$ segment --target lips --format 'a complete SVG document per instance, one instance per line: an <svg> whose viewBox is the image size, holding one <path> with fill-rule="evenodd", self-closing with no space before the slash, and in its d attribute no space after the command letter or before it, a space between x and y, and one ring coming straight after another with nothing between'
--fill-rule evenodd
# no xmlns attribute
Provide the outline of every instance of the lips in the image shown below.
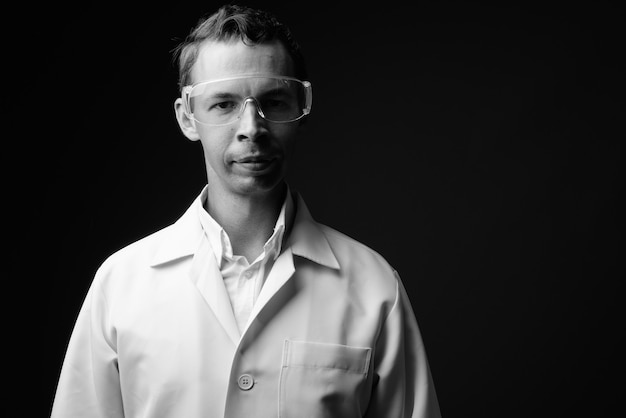
<svg viewBox="0 0 626 418"><path fill-rule="evenodd" d="M247 156L234 161L241 164L267 163L272 161L276 158L270 156L266 156L260 155L258 156Z"/></svg>
<svg viewBox="0 0 626 418"><path fill-rule="evenodd" d="M255 174L262 174L270 170L273 166L275 161L277 161L277 158L270 155L251 155L236 159L234 162L235 165L248 172L251 172Z"/></svg>

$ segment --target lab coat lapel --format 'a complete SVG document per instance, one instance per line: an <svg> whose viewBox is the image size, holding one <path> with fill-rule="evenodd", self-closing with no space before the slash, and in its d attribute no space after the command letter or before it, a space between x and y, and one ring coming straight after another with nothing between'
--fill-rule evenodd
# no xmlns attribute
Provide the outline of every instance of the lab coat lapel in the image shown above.
<svg viewBox="0 0 626 418"><path fill-rule="evenodd" d="M276 260L264 284L254 305L248 324L256 318L259 313L264 307L286 282L291 278L295 271L291 249L287 248Z"/></svg>
<svg viewBox="0 0 626 418"><path fill-rule="evenodd" d="M211 309L219 322L232 341L234 345L238 345L240 338L240 334L228 295L216 260L211 249L207 239L202 239L199 247L194 256L190 274L193 281L200 293Z"/></svg>
<svg viewBox="0 0 626 418"><path fill-rule="evenodd" d="M285 243L286 249L276 260L262 288L254 307L244 333L257 318L259 314L285 284L295 274L294 256L304 257L316 263L332 269L340 269L339 264L323 232L313 219L302 198L298 196L296 217L293 223L293 229Z"/></svg>

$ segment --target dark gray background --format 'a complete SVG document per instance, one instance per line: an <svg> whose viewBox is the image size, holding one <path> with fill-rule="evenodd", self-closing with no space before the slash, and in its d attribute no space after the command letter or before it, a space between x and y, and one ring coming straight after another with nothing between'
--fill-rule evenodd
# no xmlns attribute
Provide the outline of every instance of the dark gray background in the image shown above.
<svg viewBox="0 0 626 418"><path fill-rule="evenodd" d="M252 2L248 5L267 7L288 23L306 54L314 92L313 111L290 174L291 186L302 194L317 220L336 228L378 250L399 272L408 290L425 342L444 417L599 416L621 407L616 338L624 330L617 317L623 271L623 213L618 201L624 185L617 177L622 165L624 101L621 91L623 45L616 38L624 20L620 9L606 5L492 5L462 2L417 2L411 7L379 2L354 8L336 3ZM13 71L4 87L18 90L4 99L24 120L10 119L26 163L6 179L21 178L18 212L28 220L20 232L20 254L28 257L16 270L18 280L39 290L43 300L36 322L26 333L34 334L43 355L34 379L44 387L38 403L48 412L66 346L78 310L97 267L113 251L176 220L201 189L206 179L200 147L180 135L172 110L177 81L170 51L204 12L212 12L221 3L203 2L140 7L105 2L93 5L36 7L5 19L22 22L8 40L16 49L6 62Z"/></svg>

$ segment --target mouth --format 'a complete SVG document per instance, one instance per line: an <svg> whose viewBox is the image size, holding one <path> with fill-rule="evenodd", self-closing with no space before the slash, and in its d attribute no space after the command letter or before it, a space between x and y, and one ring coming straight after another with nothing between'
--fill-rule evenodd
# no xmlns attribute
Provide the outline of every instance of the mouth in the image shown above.
<svg viewBox="0 0 626 418"><path fill-rule="evenodd" d="M273 156L258 155L254 156L248 156L237 159L233 163L249 171L261 173L270 169L277 160L277 158Z"/></svg>
<svg viewBox="0 0 626 418"><path fill-rule="evenodd" d="M247 156L239 159L235 161L236 163L245 164L265 163L273 161L276 157L258 155L260 156Z"/></svg>

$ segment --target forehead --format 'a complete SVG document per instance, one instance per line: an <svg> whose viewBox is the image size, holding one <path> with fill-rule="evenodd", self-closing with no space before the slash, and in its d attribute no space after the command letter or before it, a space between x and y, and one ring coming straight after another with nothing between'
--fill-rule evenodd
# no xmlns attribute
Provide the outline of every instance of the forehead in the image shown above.
<svg viewBox="0 0 626 418"><path fill-rule="evenodd" d="M292 61L284 46L279 42L251 45L246 45L240 40L226 42L206 41L201 47L196 61L191 71L192 79L194 83L246 74L266 74L290 76L294 74Z"/></svg>

